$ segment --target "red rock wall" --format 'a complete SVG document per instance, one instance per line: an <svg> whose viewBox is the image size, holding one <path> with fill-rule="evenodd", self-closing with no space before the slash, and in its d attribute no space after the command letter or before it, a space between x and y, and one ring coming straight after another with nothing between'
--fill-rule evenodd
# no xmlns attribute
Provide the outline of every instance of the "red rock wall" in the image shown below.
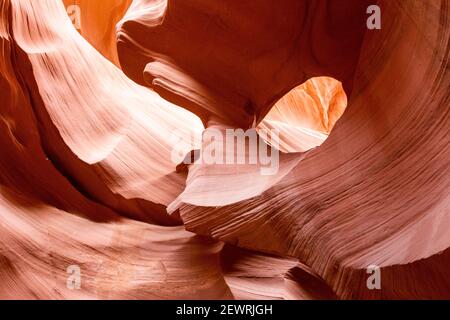
<svg viewBox="0 0 450 320"><path fill-rule="evenodd" d="M382 15L382 30L367 30L367 8L373 1L359 0L208 1L204 0L114 0L105 8L104 1L0 0L0 298L5 299L193 299L399 299L450 299L450 195L449 74L450 4L448 0L378 0ZM285 128L277 174L268 177L260 174L260 165L197 164L180 166L172 160L174 148L182 156L207 147L205 136L213 130L261 128ZM327 76L341 82L344 92L320 78L307 94L280 101L288 106L272 108L282 96L311 78ZM380 266L381 290L368 289L368 266ZM81 30L75 30L64 7L75 4L81 8ZM81 287L76 291L67 284L69 266L81 268ZM329 138L322 144L297 135L307 129L319 130ZM308 105L335 111L307 117ZM308 104L307 97L317 96L318 104Z"/></svg>

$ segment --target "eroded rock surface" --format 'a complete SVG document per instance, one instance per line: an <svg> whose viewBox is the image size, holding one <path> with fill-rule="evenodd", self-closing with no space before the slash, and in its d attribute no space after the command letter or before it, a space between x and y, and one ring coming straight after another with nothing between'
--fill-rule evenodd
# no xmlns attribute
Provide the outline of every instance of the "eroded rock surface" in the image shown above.
<svg viewBox="0 0 450 320"><path fill-rule="evenodd" d="M449 74L450 4L448 0L413 1L381 0L382 30L367 30L367 8L373 1L364 0L211 1L207 0L0 0L0 291L0 298L47 299L345 299L450 298L450 119ZM244 165L197 163L181 165L178 161L208 148L207 133L230 129L254 130L277 129L282 133L277 171L274 175L261 175L261 163ZM376 266L381 273L381 290L369 288L367 269ZM79 291L69 287L67 271L74 266L82 272ZM77 31L66 11L68 6L79 5L81 22ZM225 148L217 154L230 154Z"/></svg>

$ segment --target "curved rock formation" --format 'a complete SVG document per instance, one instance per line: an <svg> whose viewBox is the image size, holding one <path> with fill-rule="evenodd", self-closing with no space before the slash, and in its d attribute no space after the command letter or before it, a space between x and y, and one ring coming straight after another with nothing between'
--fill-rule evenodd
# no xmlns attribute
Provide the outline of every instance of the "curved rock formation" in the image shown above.
<svg viewBox="0 0 450 320"><path fill-rule="evenodd" d="M337 122L343 114L347 105L347 98L341 83L332 78L322 77L311 79L292 90L276 103L267 115L258 126L258 129L267 131L278 130L280 133L279 150L285 152L304 152L319 146L323 144L328 137Z"/></svg>
<svg viewBox="0 0 450 320"><path fill-rule="evenodd" d="M330 76L343 82L345 89L350 92L364 34L366 30L366 10L371 0L349 0L345 7L338 1L302 1L288 0L281 5L268 0L231 2L213 2L205 0L192 0L180 2L165 0L135 0L118 26L118 51L123 70L130 78L143 85L147 84L167 99L192 111L206 121L211 118L218 118L223 122L245 128L251 126L255 119L261 120L277 100L296 86L315 76Z"/></svg>
<svg viewBox="0 0 450 320"><path fill-rule="evenodd" d="M117 65L119 65L116 43L115 28L116 24L123 16L131 4L132 0L109 0L107 4L101 1L83 0L62 0L74 25L83 36L87 40L103 55Z"/></svg>
<svg viewBox="0 0 450 320"><path fill-rule="evenodd" d="M181 139L186 140L184 154L190 152L191 136L199 140L203 128L197 117L167 102L152 92L134 83L123 75L121 71L98 53L73 29L61 4L52 0L33 4L21 1L12 7L13 14L17 13L12 25L19 72L24 79L26 88L30 93L35 115L38 119L42 142L48 157L89 196L114 209L144 221L155 219L162 223L168 223L164 208L183 190L185 177L176 173L172 159L173 140ZM178 135L171 134L176 128Z"/></svg>
<svg viewBox="0 0 450 320"><path fill-rule="evenodd" d="M296 299L450 299L450 147L450 78L448 69L450 41L450 0L410 1L378 0L382 15L382 30L368 30L366 23L370 0L287 0L283 1L113 0L107 9L101 0L0 0L0 212L0 299ZM246 132L242 155L238 145L225 139L227 132ZM72 24L66 8L75 4L80 11L79 29ZM233 163L210 163L204 159L213 144L214 159L233 159ZM370 286L372 271L379 275L381 288ZM258 160L252 163L252 150L258 150ZM73 281L72 272L79 273L81 282ZM279 141L268 134L280 131Z"/></svg>

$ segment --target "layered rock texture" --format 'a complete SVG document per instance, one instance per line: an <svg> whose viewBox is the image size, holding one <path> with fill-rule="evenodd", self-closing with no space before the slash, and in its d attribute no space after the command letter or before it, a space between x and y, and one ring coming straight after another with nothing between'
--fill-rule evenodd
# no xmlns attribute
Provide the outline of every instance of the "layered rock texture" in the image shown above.
<svg viewBox="0 0 450 320"><path fill-rule="evenodd" d="M242 0L0 0L0 291L0 299L450 299L450 0ZM277 152L276 172L262 175L263 163L207 163L197 157L210 147L209 135L239 129L258 135L258 146ZM381 29L367 29L368 7L377 4L381 10ZM225 158L238 152L225 146L213 154ZM280 132L277 145L263 133L268 131ZM250 158L250 145L243 158Z"/></svg>

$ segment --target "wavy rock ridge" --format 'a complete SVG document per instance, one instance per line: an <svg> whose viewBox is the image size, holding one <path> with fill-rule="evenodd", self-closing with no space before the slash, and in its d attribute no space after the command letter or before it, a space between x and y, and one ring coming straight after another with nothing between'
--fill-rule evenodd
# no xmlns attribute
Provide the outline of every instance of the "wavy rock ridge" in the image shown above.
<svg viewBox="0 0 450 320"><path fill-rule="evenodd" d="M449 73L450 5L448 0L418 1L378 0L383 22L381 31L366 29L368 0L288 0L284 1L132 0L89 1L81 0L0 0L0 201L0 299L318 299L450 299L450 134L450 77ZM280 129L279 171L274 175L260 175L261 164L231 165L197 163L181 166L172 159L176 148L178 160L208 148L207 133L228 129ZM382 288L373 290L367 286L369 266L379 267ZM67 269L73 265L81 270L81 286L75 290L69 285ZM65 9L74 4L80 9L80 30L76 30Z"/></svg>

